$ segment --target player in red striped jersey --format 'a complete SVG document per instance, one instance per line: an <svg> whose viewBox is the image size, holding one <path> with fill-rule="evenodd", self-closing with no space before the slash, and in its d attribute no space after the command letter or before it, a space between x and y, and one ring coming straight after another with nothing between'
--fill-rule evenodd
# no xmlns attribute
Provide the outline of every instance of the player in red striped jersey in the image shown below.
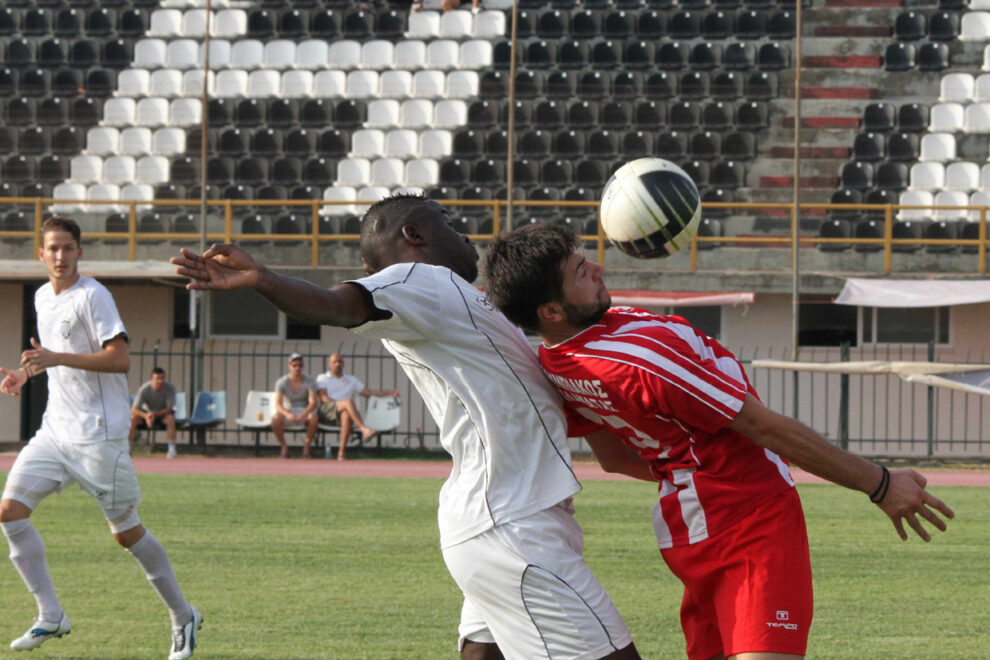
<svg viewBox="0 0 990 660"><path fill-rule="evenodd" d="M659 315L635 308L612 308L601 266L586 260L573 234L563 226L529 225L496 240L487 259L488 296L512 322L541 335L540 363L563 397L571 436L584 436L605 469L661 483L652 521L663 558L686 587L680 613L690 659L796 657L805 654L812 613L811 572L803 513L786 461L836 483L868 494L891 519L901 539L906 539L905 520L925 542L931 540L918 515L944 532L946 524L934 511L952 518L953 510L925 490L925 478L913 470L887 470L837 448L805 425L765 408L736 358L716 341L704 335L680 317Z"/></svg>

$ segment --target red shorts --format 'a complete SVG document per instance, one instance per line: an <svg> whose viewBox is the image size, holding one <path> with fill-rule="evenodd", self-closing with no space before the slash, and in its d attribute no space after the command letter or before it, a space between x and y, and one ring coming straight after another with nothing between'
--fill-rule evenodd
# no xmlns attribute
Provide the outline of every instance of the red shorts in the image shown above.
<svg viewBox="0 0 990 660"><path fill-rule="evenodd" d="M744 652L770 652L804 655L813 613L812 583L808 542L803 512L796 490L765 503L736 524L713 537L695 544L660 550L664 560L685 586L680 618L687 643L688 657L692 660L704 660L722 653L725 657Z"/></svg>

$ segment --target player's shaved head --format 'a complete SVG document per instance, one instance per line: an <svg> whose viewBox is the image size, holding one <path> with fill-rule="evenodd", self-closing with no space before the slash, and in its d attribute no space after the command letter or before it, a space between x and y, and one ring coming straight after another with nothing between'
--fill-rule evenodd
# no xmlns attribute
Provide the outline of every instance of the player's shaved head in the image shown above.
<svg viewBox="0 0 990 660"><path fill-rule="evenodd" d="M511 322L525 329L536 332L539 326L537 308L544 303L563 301L563 275L560 264L580 248L575 235L570 229L562 225L552 223L526 225L496 238L493 242L485 263L485 269L488 281L487 293L490 299Z"/></svg>
<svg viewBox="0 0 990 660"><path fill-rule="evenodd" d="M419 195L411 194L397 194L378 201L369 208L361 223L361 241L360 245L362 260L373 273L399 261L398 250L401 244L402 228L407 225L421 227L432 219L433 215L427 205L428 199Z"/></svg>

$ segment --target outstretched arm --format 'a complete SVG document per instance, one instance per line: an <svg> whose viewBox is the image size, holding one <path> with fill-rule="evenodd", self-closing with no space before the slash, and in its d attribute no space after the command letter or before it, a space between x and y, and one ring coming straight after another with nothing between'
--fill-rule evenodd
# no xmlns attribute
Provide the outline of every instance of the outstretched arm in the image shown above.
<svg viewBox="0 0 990 660"><path fill-rule="evenodd" d="M884 469L831 444L814 431L798 421L772 411L750 394L740 412L728 426L757 444L773 451L806 471L845 487L869 494L876 493L884 478ZM930 541L930 536L916 516L922 516L941 531L945 531L947 525L930 507L934 508L948 518L955 517L952 509L925 490L926 479L914 470L904 469L889 472L889 488L877 504L891 519L900 537L905 541L908 537L903 525L905 520L924 541Z"/></svg>
<svg viewBox="0 0 990 660"><path fill-rule="evenodd" d="M215 244L201 256L183 248L181 257L174 257L169 261L177 266L177 274L194 279L186 288L206 290L229 290L252 288L285 313L306 323L344 327L358 326L369 320L387 318L388 313L373 306L370 298L360 286L351 284L340 284L328 290L300 279L277 274L255 261L247 252L236 246L228 244Z"/></svg>
<svg viewBox="0 0 990 660"><path fill-rule="evenodd" d="M41 346L35 338L31 338L31 343L34 348L23 352L21 358L21 366L27 370L28 375L33 376L52 366L64 366L89 371L111 373L126 373L129 369L129 351L127 341L121 334L104 344L102 350L95 353L62 353L51 351Z"/></svg>

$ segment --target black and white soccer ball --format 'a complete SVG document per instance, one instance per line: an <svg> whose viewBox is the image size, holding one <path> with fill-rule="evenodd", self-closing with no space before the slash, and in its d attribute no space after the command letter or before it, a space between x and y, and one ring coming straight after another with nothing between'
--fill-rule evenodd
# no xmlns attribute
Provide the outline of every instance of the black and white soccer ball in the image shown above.
<svg viewBox="0 0 990 660"><path fill-rule="evenodd" d="M611 243L627 254L637 258L654 258L670 256L687 246L696 233L701 219L701 202L697 186L683 170L672 162L659 158L645 157L624 164L608 180L603 191L600 208L600 219L604 233Z"/></svg>

